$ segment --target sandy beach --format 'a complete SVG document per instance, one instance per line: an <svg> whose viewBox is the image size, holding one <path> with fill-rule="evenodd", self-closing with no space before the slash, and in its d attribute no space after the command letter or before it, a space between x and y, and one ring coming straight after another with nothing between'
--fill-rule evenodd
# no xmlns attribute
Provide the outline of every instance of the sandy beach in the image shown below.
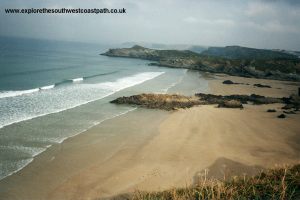
<svg viewBox="0 0 300 200"><path fill-rule="evenodd" d="M174 187L183 187L193 184L196 179L204 170L208 170L208 177L222 178L245 173L251 175L256 173L262 169L279 165L300 163L300 114L289 115L284 119L278 119L277 115L281 114L281 104L271 104L269 105L245 105L243 109L216 108L212 105L205 105L183 110L169 112L158 110L148 110L140 108L125 115L104 122L83 133L49 149L24 169L0 182L0 199L49 199L53 200L66 199L96 199L109 197L138 190L161 190ZM289 82L236 77L224 75L215 75L209 82L210 92L216 94L256 94L277 97L287 96L297 92L299 85ZM225 85L221 83L228 79L240 83L245 83L250 85ZM273 88L263 88L253 87L254 83L268 84ZM276 113L267 113L266 109L277 109Z"/></svg>

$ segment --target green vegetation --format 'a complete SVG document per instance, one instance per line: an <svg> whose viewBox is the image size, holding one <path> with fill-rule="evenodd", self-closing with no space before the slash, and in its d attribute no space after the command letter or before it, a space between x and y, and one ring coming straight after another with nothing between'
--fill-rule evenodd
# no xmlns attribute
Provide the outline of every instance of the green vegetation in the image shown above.
<svg viewBox="0 0 300 200"><path fill-rule="evenodd" d="M300 74L300 59L295 55L289 54L285 52L276 51L270 50L249 48L245 47L235 46L228 46L226 47L211 47L207 50L202 52L201 55L211 56L216 59L219 58L223 58L224 60L220 62L227 62L231 63L231 65L236 66L249 66L253 67L258 70L265 72L276 71L284 73L295 73Z"/></svg>
<svg viewBox="0 0 300 200"><path fill-rule="evenodd" d="M222 180L224 181L207 179L203 176L195 186L184 188L177 188L160 192L143 192L137 191L131 196L127 196L127 199L140 200L194 200L207 199L226 200L235 199L246 200L250 199L257 200L275 200L298 199L300 198L300 165L294 165L296 166L267 170L266 172L262 172L258 175L253 177L239 176L241 177L234 177L230 180Z"/></svg>
<svg viewBox="0 0 300 200"><path fill-rule="evenodd" d="M274 59L272 60L253 60L251 61L251 65L255 67L257 69L262 71L266 71L271 69L274 71L279 71L283 73L295 73L300 74L300 65L299 60L295 59L292 60L288 59Z"/></svg>
<svg viewBox="0 0 300 200"><path fill-rule="evenodd" d="M158 53L158 55L161 59L172 58L195 58L195 59L199 57L199 54L191 51L189 50L181 50L183 51L175 50L160 50L156 53Z"/></svg>
<svg viewBox="0 0 300 200"><path fill-rule="evenodd" d="M208 48L208 50L202 52L203 55L207 55L221 57L231 59L246 59L250 60L255 59L261 60L280 59L297 59L297 56L283 52L270 50L262 49L258 49L245 47L235 46L228 46L224 47L212 47Z"/></svg>

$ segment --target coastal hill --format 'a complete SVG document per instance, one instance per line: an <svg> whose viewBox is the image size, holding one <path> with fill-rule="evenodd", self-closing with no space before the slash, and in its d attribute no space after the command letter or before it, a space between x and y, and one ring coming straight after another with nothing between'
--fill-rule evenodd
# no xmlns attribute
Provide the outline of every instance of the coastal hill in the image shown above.
<svg viewBox="0 0 300 200"><path fill-rule="evenodd" d="M141 46L147 48L161 50L189 50L198 53L200 53L208 49L208 46L198 45L180 44L169 44L157 43L139 42L125 42L121 44L120 43L120 48L126 48L131 47L135 45Z"/></svg>
<svg viewBox="0 0 300 200"><path fill-rule="evenodd" d="M299 58L295 55L293 55L288 53L271 50L259 49L245 47L237 46L228 46L224 47L211 47L207 49L208 50L202 52L202 55L215 56L231 59L246 59L250 60L254 59L259 60L283 59L293 60Z"/></svg>
<svg viewBox="0 0 300 200"><path fill-rule="evenodd" d="M294 81L300 81L300 60L297 56L281 52L270 50L255 49L235 46L230 47L218 48L214 47L200 53L198 53L188 50L159 50L147 48L136 45L130 48L126 48L110 49L101 55L116 57L121 57L136 58L154 61L157 61L154 63L150 63L150 65L154 65L177 68L184 68L216 73L223 73L236 76L250 77L270 79Z"/></svg>

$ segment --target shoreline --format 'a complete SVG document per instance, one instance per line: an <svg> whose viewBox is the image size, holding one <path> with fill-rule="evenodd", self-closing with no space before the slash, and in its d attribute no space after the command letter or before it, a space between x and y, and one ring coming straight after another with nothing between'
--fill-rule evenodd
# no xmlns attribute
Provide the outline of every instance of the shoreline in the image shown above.
<svg viewBox="0 0 300 200"><path fill-rule="evenodd" d="M35 154L33 156L28 163L27 163L22 167L12 172L6 176L0 179L0 182L6 178L15 174L22 170L26 167L32 162L36 159L36 157L43 153L53 146L59 145L66 141L67 140L77 136L81 134L83 134L94 127L95 126L97 126L104 122L108 120L111 120L117 117L124 115L137 109L138 108L133 108L129 110L122 113L120 113L110 118L105 119L101 121L96 124L93 125L82 131L77 133L74 135L63 138L56 143L51 145L47 145L45 149L44 149L40 152L38 152Z"/></svg>
<svg viewBox="0 0 300 200"><path fill-rule="evenodd" d="M175 112L168 112L156 110L148 110L140 108L127 114L106 121L74 137L70 138L39 155L36 160L19 172L0 182L0 197L7 199L17 199L18 195L24 199L91 199L109 197L122 193L133 192L137 189L148 191L152 191L184 186L192 184L198 173L205 169L210 169L211 175L218 178L222 177L222 168L225 164L230 173L245 173L254 174L264 167L272 167L276 164L290 164L299 162L300 149L296 146L300 144L300 137L298 133L300 119L299 115L288 115L287 119L282 120L276 118L277 113L266 113L267 108L280 108L281 104L256 106L252 105L247 105L244 110L222 109L205 105ZM285 85L283 81L278 81L236 77L225 75L220 76L212 75L216 78L209 81L209 89L215 94L230 94L234 92L240 94L250 93L254 91L257 94L284 95L297 91L298 86ZM252 82L272 85L272 88L255 88L250 85L225 85L221 83L224 79L229 79L235 82ZM129 134L115 134L120 131ZM282 89L276 89L279 84ZM114 124L120 126L115 128Z"/></svg>
<svg viewBox="0 0 300 200"><path fill-rule="evenodd" d="M159 123L168 113L161 111L159 115L154 111L150 111L139 109L135 109L135 110L124 115L104 121L101 125L97 125L75 137L70 137L60 144L55 144L45 152L38 155L34 160L34 161L18 172L0 181L0 198L9 199L15 199L14 196L24 199L50 199L48 192L55 189L63 181L67 181L70 177L74 176L86 168L99 165L94 163L104 163L112 157L114 157L117 152L122 151L124 147L128 148L135 145L139 146L143 144L139 142L146 142L158 132L153 130L157 128ZM124 128L128 126L128 118L132 120L134 125L134 121L140 121L150 118L154 123L146 126L144 124L145 134L140 137L138 130L134 130L134 133L126 135L126 130L121 131L125 134L117 134L117 131L111 131L111 129L119 130L121 127L114 127L115 122L120 125L123 124L121 128ZM100 135L98 134L98 130L102 130ZM35 187L33 194L30 193ZM135 126L133 125L128 128Z"/></svg>
<svg viewBox="0 0 300 200"><path fill-rule="evenodd" d="M41 149L46 150L49 145L60 143L67 138L81 133L99 122L115 116L127 110L126 107L121 108L109 103L109 99L119 95L126 95L127 93L141 91L141 88L152 88L148 91L157 91L157 84L153 87L149 87L152 83L159 82L162 80L166 80L165 82L169 84L168 73L165 73L158 76L154 77L155 81L148 80L149 77L140 77L139 80L143 82L135 84L137 80L136 77L134 82L130 81L126 81L121 85L122 92L117 87L115 92L110 93L104 97L100 91L99 95L103 97L95 101L94 100L71 109L65 109L61 112L57 112L43 115L43 117L35 117L29 120L25 120L0 129L0 135L5 138L1 143L1 150L8 153L1 155L1 160L3 160L0 167L2 169L0 173L0 179L18 171L22 168L26 167L38 153L42 152ZM146 72L162 73L163 69L158 72L156 69L139 73L130 74L121 78L116 78L116 80L126 80L123 78L134 77L139 74L149 74ZM22 140L20 144L14 145L15 141L5 137L6 134L10 134L11 138L19 138L16 140ZM84 118L82 118L81 114L77 115L78 112L83 112ZM39 128L46 125L45 129ZM57 120L59 117L63 121ZM106 83L105 81L99 84ZM95 92L96 97L98 92ZM125 85L127 88L123 89ZM174 75L180 75L180 73Z"/></svg>

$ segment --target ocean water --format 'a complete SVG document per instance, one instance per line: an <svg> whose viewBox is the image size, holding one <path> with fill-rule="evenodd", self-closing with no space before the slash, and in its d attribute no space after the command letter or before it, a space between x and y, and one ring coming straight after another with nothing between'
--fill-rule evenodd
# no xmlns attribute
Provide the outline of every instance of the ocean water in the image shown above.
<svg viewBox="0 0 300 200"><path fill-rule="evenodd" d="M0 37L0 180L18 171L27 165L39 154L54 144L63 142L67 138L72 137L104 121L135 110L136 107L110 104L109 101L120 96L148 92L164 93L168 92L190 94L207 89L207 82L199 74L182 69L176 69L148 66L148 61L124 58L112 58L98 55L112 46L107 45L25 39ZM191 87L188 83L193 78L200 83Z"/></svg>

